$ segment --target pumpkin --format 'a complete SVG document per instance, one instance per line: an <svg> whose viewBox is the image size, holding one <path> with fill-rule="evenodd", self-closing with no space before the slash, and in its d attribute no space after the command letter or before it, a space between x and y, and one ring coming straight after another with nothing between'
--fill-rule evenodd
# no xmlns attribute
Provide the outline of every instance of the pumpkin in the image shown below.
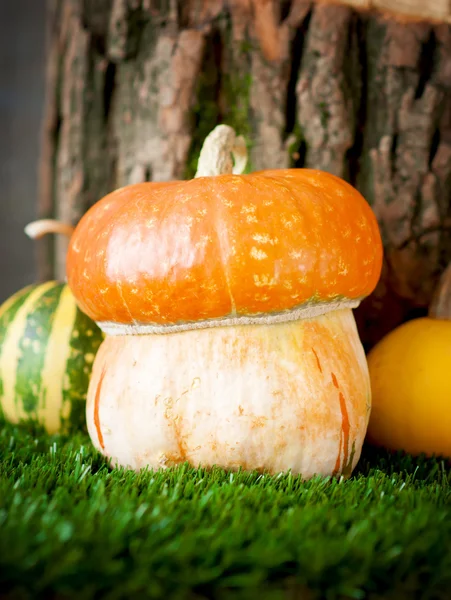
<svg viewBox="0 0 451 600"><path fill-rule="evenodd" d="M373 347L368 356L369 369L373 398L373 407L368 430L368 441L376 446L382 446L391 450L400 450L415 455L424 454L451 457L451 381L448 377L451 364L451 330L450 308L451 264L443 274L430 307L428 316L407 321L392 331Z"/></svg>
<svg viewBox="0 0 451 600"><path fill-rule="evenodd" d="M230 127L219 125L205 141L195 179L188 181L132 184L107 195L87 212L76 227L67 254L67 279L79 305L107 335L95 358L87 401L88 431L95 446L115 464L137 469L146 466L156 469L187 462L195 466L255 469L274 473L289 470L307 477L317 474L350 474L359 457L368 422L371 400L367 363L351 310L374 289L381 272L382 248L377 222L368 204L354 188L332 174L306 169L269 170L242 176L244 145ZM233 173L232 151L238 156Z"/></svg>
<svg viewBox="0 0 451 600"><path fill-rule="evenodd" d="M78 429L86 429L85 406L89 379L95 354L103 338L102 332L91 319L78 309L74 298L67 284L53 281L40 284L30 285L16 293L0 306L0 416L13 423L24 421L39 423L50 433L72 431ZM69 235L73 229L65 225L46 220L31 224L25 229L31 237L37 237L54 230Z"/></svg>

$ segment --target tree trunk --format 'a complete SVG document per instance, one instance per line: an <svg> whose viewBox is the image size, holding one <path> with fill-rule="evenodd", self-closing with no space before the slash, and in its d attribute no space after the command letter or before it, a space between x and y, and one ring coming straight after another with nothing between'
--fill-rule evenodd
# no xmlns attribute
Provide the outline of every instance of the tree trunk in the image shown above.
<svg viewBox="0 0 451 600"><path fill-rule="evenodd" d="M345 178L358 188L372 205L381 226L386 253L383 275L376 291L357 311L358 328L367 347L403 320L426 309L440 273L451 258L451 27L444 23L399 20L374 11L359 12L348 6L298 0L52 0L49 4L49 47L41 181L40 217L55 217L75 224L91 205L112 189L139 181L193 177L202 140L217 123L228 123L248 139L250 158L249 170L303 166L324 169ZM48 240L40 247L40 277L64 277L65 240L56 240L56 250ZM345 4L363 4L356 0Z"/></svg>

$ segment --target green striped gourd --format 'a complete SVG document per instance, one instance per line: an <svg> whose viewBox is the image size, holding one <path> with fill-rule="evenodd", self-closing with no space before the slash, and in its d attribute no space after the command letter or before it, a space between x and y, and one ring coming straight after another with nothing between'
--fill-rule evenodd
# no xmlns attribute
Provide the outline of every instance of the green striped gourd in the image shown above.
<svg viewBox="0 0 451 600"><path fill-rule="evenodd" d="M72 431L78 429L86 429L85 404L93 360L104 336L96 324L78 309L74 298L67 284L53 281L32 285L21 290L8 299L0 308L0 417L12 422L33 421L43 426L50 433ZM44 219L29 224L25 229L26 234L33 239L38 239L49 233L58 233L70 237L73 231L73 226L50 219Z"/></svg>
<svg viewBox="0 0 451 600"><path fill-rule="evenodd" d="M0 415L10 422L33 421L43 425L49 433L85 428L85 401L94 357L103 338L103 334L94 322L78 309L69 287L63 283L52 281L41 284L28 286L15 294L0 307Z"/></svg>

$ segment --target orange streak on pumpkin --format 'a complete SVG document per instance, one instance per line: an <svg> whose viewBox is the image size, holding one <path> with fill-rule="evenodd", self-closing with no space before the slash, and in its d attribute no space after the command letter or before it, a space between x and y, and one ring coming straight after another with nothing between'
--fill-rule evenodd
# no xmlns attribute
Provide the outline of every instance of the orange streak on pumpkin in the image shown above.
<svg viewBox="0 0 451 600"><path fill-rule="evenodd" d="M322 369L319 359L319 358L315 350L312 347L312 351L315 357L319 371L322 373L323 372Z"/></svg>
<svg viewBox="0 0 451 600"><path fill-rule="evenodd" d="M103 450L105 449L103 437L100 426L99 410L100 394L103 381L106 372L104 368L100 377L98 386L96 392L94 404L94 422L96 429L100 445Z"/></svg>
<svg viewBox="0 0 451 600"><path fill-rule="evenodd" d="M340 390L339 395L340 409L342 417L342 428L340 434L339 450L334 469L334 474L339 472L341 461L340 459L342 443L343 443L343 464L346 465L348 461L349 447L349 440L350 428L349 417L344 396ZM339 389L338 381L334 373L331 373L332 381L334 386Z"/></svg>

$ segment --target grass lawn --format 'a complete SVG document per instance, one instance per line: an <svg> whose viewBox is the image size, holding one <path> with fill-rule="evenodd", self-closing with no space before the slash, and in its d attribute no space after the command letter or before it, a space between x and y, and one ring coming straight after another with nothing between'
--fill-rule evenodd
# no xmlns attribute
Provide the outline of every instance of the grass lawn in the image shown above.
<svg viewBox="0 0 451 600"><path fill-rule="evenodd" d="M157 473L108 470L104 460L92 449L88 438L82 435L70 438L54 437L0 423L0 599L54 600L104 598L112 599L171 598L303 598L438 599L451 600L451 468L444 461L397 455L366 449L354 475L346 481L317 478L306 483L289 475L273 477L244 472L232 474L221 470L193 470L185 466Z"/></svg>

